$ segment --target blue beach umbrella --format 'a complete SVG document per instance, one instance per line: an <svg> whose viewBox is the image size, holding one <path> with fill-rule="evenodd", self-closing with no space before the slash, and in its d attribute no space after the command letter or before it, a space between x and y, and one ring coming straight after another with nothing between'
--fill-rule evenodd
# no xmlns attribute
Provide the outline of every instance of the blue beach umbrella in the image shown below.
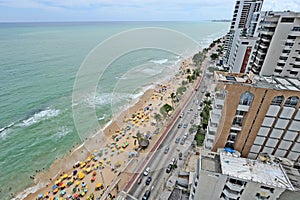
<svg viewBox="0 0 300 200"><path fill-rule="evenodd" d="M57 188L57 185L53 185L52 188L53 190Z"/></svg>
<svg viewBox="0 0 300 200"><path fill-rule="evenodd" d="M43 194L38 194L38 198L43 198Z"/></svg>

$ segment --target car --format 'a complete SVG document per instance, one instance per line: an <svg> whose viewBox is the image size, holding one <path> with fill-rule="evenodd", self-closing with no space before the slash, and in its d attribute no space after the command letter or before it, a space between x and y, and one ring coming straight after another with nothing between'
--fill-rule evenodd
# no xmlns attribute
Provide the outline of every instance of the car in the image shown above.
<svg viewBox="0 0 300 200"><path fill-rule="evenodd" d="M190 112L194 110L192 109L191 107L189 110Z"/></svg>
<svg viewBox="0 0 300 200"><path fill-rule="evenodd" d="M142 200L148 200L149 197L151 193L151 190L146 190L146 191L143 197L142 196Z"/></svg>
<svg viewBox="0 0 300 200"><path fill-rule="evenodd" d="M194 115L194 116L199 117L197 116L199 115L197 111Z"/></svg>
<svg viewBox="0 0 300 200"><path fill-rule="evenodd" d="M182 118L184 116L184 112L182 112L179 117Z"/></svg>
<svg viewBox="0 0 300 200"><path fill-rule="evenodd" d="M183 127L183 128L187 128L188 126L188 124L184 124Z"/></svg>
<svg viewBox="0 0 300 200"><path fill-rule="evenodd" d="M149 185L152 180L152 177L149 176L146 180L145 184L146 182L146 185Z"/></svg>
<svg viewBox="0 0 300 200"><path fill-rule="evenodd" d="M182 124L180 122L178 125L178 128L181 128L182 126Z"/></svg>
<svg viewBox="0 0 300 200"><path fill-rule="evenodd" d="M181 151L179 154L179 160L182 160L182 156L183 156Z"/></svg>
<svg viewBox="0 0 300 200"><path fill-rule="evenodd" d="M143 171L144 176L148 176L148 175L150 172L150 167L147 167L144 172Z"/></svg>
<svg viewBox="0 0 300 200"><path fill-rule="evenodd" d="M197 110L200 111L201 110L201 106L198 106Z"/></svg>
<svg viewBox="0 0 300 200"><path fill-rule="evenodd" d="M170 164L169 164L166 169L166 173L170 173L172 169L172 165Z"/></svg>
<svg viewBox="0 0 300 200"><path fill-rule="evenodd" d="M138 180L137 182L139 185L142 181L142 177L143 179L142 175Z"/></svg>
<svg viewBox="0 0 300 200"><path fill-rule="evenodd" d="M165 146L164 153L167 154L169 150L169 146L167 146L166 148Z"/></svg>
<svg viewBox="0 0 300 200"><path fill-rule="evenodd" d="M171 163L170 161L170 165L173 165L177 163L177 162L176 158L172 158Z"/></svg>
<svg viewBox="0 0 300 200"><path fill-rule="evenodd" d="M188 133L185 133L183 137L183 139L187 139L188 137Z"/></svg>
<svg viewBox="0 0 300 200"><path fill-rule="evenodd" d="M182 145L186 144L185 143L185 139L183 137L180 143Z"/></svg>
<svg viewBox="0 0 300 200"><path fill-rule="evenodd" d="M194 119L193 118L190 122L190 124L193 124L194 123Z"/></svg>
<svg viewBox="0 0 300 200"><path fill-rule="evenodd" d="M175 140L175 143L179 143L180 142L180 138L178 136Z"/></svg>

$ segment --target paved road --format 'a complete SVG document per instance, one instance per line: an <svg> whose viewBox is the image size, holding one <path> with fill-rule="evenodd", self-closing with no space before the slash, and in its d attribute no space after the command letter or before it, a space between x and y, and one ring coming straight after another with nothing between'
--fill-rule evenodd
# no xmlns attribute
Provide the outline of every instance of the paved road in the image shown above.
<svg viewBox="0 0 300 200"><path fill-rule="evenodd" d="M146 190L151 190L151 194L149 199L158 199L160 195L164 188L166 182L171 174L166 173L166 167L170 162L172 158L176 158L178 160L178 156L179 152L185 152L189 147L194 137L190 135L184 145L179 144L181 143L176 144L175 141L176 137L183 137L184 133L188 133L188 129L191 127L190 120L194 119L195 123L199 123L200 119L199 114L200 113L197 109L201 99L202 99L203 95L202 91L205 86L204 81L200 86L197 93L191 100L188 104L185 109L183 118L178 118L174 125L169 132L165 139L158 148L154 155L146 167L150 167L151 173L147 176L151 176L153 178L149 186L145 184L147 177L142 174L138 175L137 181L141 176L143 181L139 184L135 182L129 193L133 197L131 198L127 197L127 199L141 199L143 196ZM178 123L184 124L188 124L188 128L178 128ZM170 148L169 152L167 154L163 153L166 146ZM180 168L184 161L178 161L179 166ZM195 120L194 116L197 111L198 116ZM188 112L191 107L194 110ZM198 102L198 105L195 103Z"/></svg>

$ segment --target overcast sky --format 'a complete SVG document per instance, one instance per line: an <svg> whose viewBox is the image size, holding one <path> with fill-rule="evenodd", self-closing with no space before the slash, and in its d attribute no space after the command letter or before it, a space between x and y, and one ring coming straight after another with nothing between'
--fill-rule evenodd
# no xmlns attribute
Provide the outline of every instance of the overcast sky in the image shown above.
<svg viewBox="0 0 300 200"><path fill-rule="evenodd" d="M237 0L0 0L0 21L4 22L11 21L174 21L178 20L183 21L193 21L217 19L231 19L234 5ZM283 10L287 10L300 11L300 0L265 0L264 3L263 10L272 10L276 11Z"/></svg>

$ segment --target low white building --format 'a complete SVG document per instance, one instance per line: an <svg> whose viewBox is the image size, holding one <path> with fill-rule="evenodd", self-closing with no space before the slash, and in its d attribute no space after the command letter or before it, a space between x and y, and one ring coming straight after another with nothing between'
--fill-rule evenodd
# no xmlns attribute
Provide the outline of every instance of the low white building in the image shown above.
<svg viewBox="0 0 300 200"><path fill-rule="evenodd" d="M219 149L218 153L205 150L201 151L194 179L190 192L189 200L204 199L215 200L220 199L227 200L235 200L270 199L268 200L277 199L286 190L294 191L295 190L283 168L279 163L271 162L266 163L261 161L244 158L239 157L239 153L230 153L223 150L225 149Z"/></svg>

